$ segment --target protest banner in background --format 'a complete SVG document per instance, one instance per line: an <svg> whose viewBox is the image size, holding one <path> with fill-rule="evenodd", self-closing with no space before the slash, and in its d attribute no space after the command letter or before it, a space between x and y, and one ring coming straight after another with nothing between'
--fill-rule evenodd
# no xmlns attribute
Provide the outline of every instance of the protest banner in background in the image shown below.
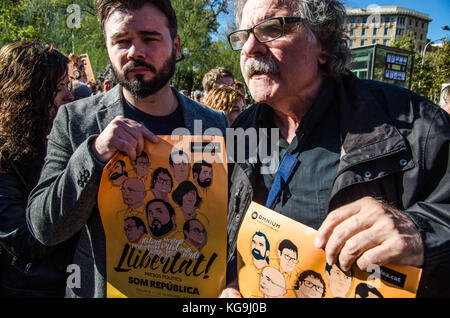
<svg viewBox="0 0 450 318"><path fill-rule="evenodd" d="M90 61L88 54L82 54L77 56L77 55L70 54L69 56L68 73L70 80L77 80L86 83L91 82L95 82L95 78Z"/></svg>
<svg viewBox="0 0 450 318"><path fill-rule="evenodd" d="M144 153L133 162L125 155L117 153L104 169L98 195L98 203L106 238L107 282L107 297L199 297L204 298L217 297L225 286L227 235L226 227L228 194L226 153L223 137L175 136L159 136L160 140L157 144L146 142Z"/></svg>
<svg viewBox="0 0 450 318"><path fill-rule="evenodd" d="M239 232L237 245L238 251L238 276L240 292L246 298L356 298L378 297L389 298L415 298L421 275L421 270L410 266L391 265L370 267L367 272L360 271L355 264L349 272L344 272L336 265L330 266L326 263L325 252L321 249L315 248L314 243L317 231L265 207L253 202L246 213Z"/></svg>

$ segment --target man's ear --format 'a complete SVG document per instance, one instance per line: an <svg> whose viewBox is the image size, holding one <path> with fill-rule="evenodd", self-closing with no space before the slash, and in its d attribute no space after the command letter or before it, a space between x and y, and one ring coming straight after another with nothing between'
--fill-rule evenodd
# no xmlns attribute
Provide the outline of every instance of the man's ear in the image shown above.
<svg viewBox="0 0 450 318"><path fill-rule="evenodd" d="M179 35L176 35L173 41L173 44L175 48L176 52L176 57L178 60L181 56L181 39Z"/></svg>
<svg viewBox="0 0 450 318"><path fill-rule="evenodd" d="M321 46L320 51L320 53L318 59L319 64L323 65L327 63L328 59L328 54L326 50Z"/></svg>

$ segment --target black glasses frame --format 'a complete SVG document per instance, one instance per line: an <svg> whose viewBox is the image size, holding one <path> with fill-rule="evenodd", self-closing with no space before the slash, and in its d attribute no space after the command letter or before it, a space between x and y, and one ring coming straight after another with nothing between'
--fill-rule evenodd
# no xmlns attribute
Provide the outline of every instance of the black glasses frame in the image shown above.
<svg viewBox="0 0 450 318"><path fill-rule="evenodd" d="M273 17L275 18L270 18L262 21L258 23L251 28L249 29L245 29L237 30L233 32L228 35L228 40L232 50L237 51L241 50L243 48L236 49L234 48L231 40L231 36L234 34L245 31L247 32L248 37L250 37L251 32L254 36L257 42L261 43L265 43L273 41L281 37L285 34L285 31L284 26L287 24L296 23L304 21L304 19L299 17ZM263 41L260 41L254 32L254 29L258 27L258 26L272 20L277 20L280 22L281 28L281 34L278 36L272 39Z"/></svg>

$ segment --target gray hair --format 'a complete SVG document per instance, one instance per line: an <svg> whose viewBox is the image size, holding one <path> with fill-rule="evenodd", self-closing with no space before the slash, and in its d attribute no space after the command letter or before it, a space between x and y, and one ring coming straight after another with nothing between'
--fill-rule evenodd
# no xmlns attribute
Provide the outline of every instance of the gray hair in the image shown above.
<svg viewBox="0 0 450 318"><path fill-rule="evenodd" d="M304 25L312 31L326 53L327 62L322 68L324 75L334 77L346 74L347 72L346 68L351 58L351 51L348 47L347 42L348 37L345 32L346 9L338 0L278 0L278 2L288 8L292 13L292 15L305 19ZM236 25L240 25L242 18L242 13L247 0L236 0L235 5Z"/></svg>
<svg viewBox="0 0 450 318"><path fill-rule="evenodd" d="M450 101L450 85L447 85L442 91L442 98L444 102L445 103L449 101Z"/></svg>

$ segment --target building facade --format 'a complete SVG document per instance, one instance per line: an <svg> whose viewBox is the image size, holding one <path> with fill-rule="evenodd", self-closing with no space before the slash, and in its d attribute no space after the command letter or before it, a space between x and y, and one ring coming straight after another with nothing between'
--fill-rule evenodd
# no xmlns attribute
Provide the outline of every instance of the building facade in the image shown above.
<svg viewBox="0 0 450 318"><path fill-rule="evenodd" d="M415 48L417 52L421 52L424 48L427 42L427 36L429 23L433 20L428 15L414 10L396 6L378 6L366 8L347 8L347 19L346 23L347 33L349 37L348 44L351 49L370 45L379 44L387 46L392 46L394 42L405 37L413 37L415 40Z"/></svg>

